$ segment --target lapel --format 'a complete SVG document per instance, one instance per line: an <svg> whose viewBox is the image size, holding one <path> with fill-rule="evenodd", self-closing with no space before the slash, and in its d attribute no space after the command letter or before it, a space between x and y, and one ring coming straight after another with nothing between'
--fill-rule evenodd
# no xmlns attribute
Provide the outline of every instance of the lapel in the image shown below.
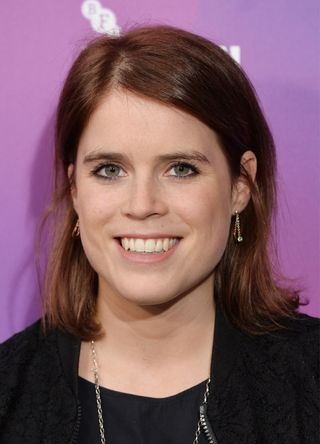
<svg viewBox="0 0 320 444"><path fill-rule="evenodd" d="M78 395L78 371L80 354L81 340L78 338L68 333L59 330L57 333L57 343L59 355L63 372L64 377L68 385L71 389L73 394L77 399Z"/></svg>
<svg viewBox="0 0 320 444"><path fill-rule="evenodd" d="M209 421L218 443L245 443L247 444L256 443L256 435L254 429L253 415L248 403L243 403L243 399L247 397L245 386L242 381L237 379L238 370L242 367L242 359L240 351L242 350L243 343L249 339L242 333L231 325L224 314L221 305L216 303L216 315L211 367L211 387L207 411ZM249 430L253 431L248 434Z"/></svg>
<svg viewBox="0 0 320 444"><path fill-rule="evenodd" d="M55 380L50 382L49 402L47 408L47 413L42 442L45 444L67 444L76 443L77 432L80 424L80 406L78 400L78 369L81 341L80 339L68 333L59 330L55 330L55 345L54 350L55 358L58 358L58 370L54 370ZM48 367L53 366L53 360L46 363Z"/></svg>

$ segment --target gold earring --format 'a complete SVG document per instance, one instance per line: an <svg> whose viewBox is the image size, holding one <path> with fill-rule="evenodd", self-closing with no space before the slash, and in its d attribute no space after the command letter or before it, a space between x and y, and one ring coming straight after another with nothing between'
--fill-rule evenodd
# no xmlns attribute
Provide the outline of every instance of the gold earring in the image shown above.
<svg viewBox="0 0 320 444"><path fill-rule="evenodd" d="M242 242L244 239L241 233L240 224L240 217L238 211L235 211L235 220L233 234L235 241L238 243Z"/></svg>
<svg viewBox="0 0 320 444"><path fill-rule="evenodd" d="M77 221L73 229L72 234L72 238L74 238L74 239L79 237L80 236L80 232L79 219L77 219Z"/></svg>

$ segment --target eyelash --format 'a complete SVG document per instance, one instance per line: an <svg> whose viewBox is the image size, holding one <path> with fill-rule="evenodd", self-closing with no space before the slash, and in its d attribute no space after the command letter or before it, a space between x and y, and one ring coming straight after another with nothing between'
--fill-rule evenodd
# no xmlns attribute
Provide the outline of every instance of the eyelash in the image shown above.
<svg viewBox="0 0 320 444"><path fill-rule="evenodd" d="M184 162L180 161L173 164L169 167L169 170L176 167L182 166L192 170L192 173L184 176L170 176L175 179L182 180L180 179L185 179L196 176L200 173L199 169L193 164L188 162ZM123 176L118 176L110 177L99 174L99 171L107 167L114 167L121 168L121 166L116 164L117 163L101 163L94 168L91 173L92 175L97 177L98 178L103 180L112 181L116 180L120 177L122 177Z"/></svg>

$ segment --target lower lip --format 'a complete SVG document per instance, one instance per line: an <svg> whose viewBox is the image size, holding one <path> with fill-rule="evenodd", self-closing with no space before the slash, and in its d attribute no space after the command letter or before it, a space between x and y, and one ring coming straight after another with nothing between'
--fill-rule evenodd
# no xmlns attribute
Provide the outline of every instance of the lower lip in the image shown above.
<svg viewBox="0 0 320 444"><path fill-rule="evenodd" d="M118 240L115 240L121 255L125 258L133 262L138 263L146 264L151 263L156 263L161 262L173 255L177 248L180 242L180 240L171 248L167 251L159 253L138 253L125 250L121 245Z"/></svg>

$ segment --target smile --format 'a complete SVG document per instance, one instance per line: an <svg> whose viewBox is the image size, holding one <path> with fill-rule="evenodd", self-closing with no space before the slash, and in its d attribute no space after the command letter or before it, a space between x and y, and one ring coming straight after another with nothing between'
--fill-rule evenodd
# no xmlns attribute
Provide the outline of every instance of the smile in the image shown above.
<svg viewBox="0 0 320 444"><path fill-rule="evenodd" d="M152 239L130 238L119 238L122 247L127 251L139 253L153 253L155 254L169 251L179 240L178 238L170 238Z"/></svg>

